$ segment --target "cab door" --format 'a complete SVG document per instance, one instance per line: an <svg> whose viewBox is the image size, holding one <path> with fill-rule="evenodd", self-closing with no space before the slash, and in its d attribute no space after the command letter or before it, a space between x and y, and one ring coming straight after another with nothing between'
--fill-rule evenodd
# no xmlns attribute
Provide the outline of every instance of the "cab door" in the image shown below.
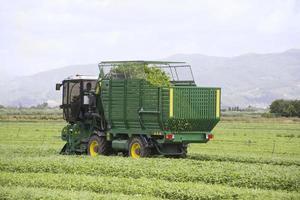
<svg viewBox="0 0 300 200"><path fill-rule="evenodd" d="M63 99L62 106L64 115L64 119L69 122L73 122L77 121L80 113L82 97L81 99L81 81L77 80L72 80L74 81L64 81L63 86Z"/></svg>

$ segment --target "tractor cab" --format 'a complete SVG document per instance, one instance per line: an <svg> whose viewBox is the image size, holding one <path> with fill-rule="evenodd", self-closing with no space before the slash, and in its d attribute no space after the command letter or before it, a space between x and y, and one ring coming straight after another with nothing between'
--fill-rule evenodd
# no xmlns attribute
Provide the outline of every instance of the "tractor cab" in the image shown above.
<svg viewBox="0 0 300 200"><path fill-rule="evenodd" d="M63 110L64 119L68 122L71 123L82 120L87 113L92 112L96 109L96 104L95 89L98 77L95 76L78 75L72 76L64 80L60 83L56 84L56 90L60 90L61 86L63 88L62 95L62 105L60 106Z"/></svg>

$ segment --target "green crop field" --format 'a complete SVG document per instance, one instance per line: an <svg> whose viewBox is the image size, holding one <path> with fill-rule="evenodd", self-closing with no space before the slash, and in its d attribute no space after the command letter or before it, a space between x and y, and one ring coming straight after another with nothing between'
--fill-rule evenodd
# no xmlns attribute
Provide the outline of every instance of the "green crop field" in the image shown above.
<svg viewBox="0 0 300 200"><path fill-rule="evenodd" d="M0 199L183 199L300 199L300 122L296 119L234 118L226 118L218 124L214 131L215 138L207 144L194 144L189 146L187 159L172 159L160 157L140 159L136 160L127 157L117 156L106 157L102 156L95 157L83 156L63 156L58 154L63 145L60 136L60 132L65 123L55 117L48 119L38 120L23 113L25 120L15 117L2 118L0 122Z"/></svg>

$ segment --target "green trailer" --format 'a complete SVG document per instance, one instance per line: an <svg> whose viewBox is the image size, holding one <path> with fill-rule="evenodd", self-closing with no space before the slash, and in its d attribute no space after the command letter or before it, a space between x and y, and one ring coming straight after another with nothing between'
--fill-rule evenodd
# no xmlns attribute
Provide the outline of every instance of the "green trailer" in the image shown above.
<svg viewBox="0 0 300 200"><path fill-rule="evenodd" d="M63 85L63 97L61 108L63 109L64 117L68 124L62 131L62 139L67 142L61 151L62 154L87 154L94 156L99 154L108 155L120 153L136 158L154 155L163 155L171 157L186 157L188 143L206 143L214 136L210 133L220 119L220 106L221 88L196 87L190 66L182 62L150 61L115 61L113 62L101 62L99 66L100 72L98 77L80 76L71 77L56 86L57 90Z"/></svg>

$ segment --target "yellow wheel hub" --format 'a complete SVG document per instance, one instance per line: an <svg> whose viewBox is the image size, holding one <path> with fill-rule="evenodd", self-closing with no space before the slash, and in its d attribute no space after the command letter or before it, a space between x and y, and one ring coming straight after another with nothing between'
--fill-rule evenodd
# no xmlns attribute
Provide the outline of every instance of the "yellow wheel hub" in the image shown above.
<svg viewBox="0 0 300 200"><path fill-rule="evenodd" d="M141 147L139 143L133 143L131 146L130 153L132 158L140 158L140 155Z"/></svg>
<svg viewBox="0 0 300 200"><path fill-rule="evenodd" d="M92 141L89 148L90 154L92 156L97 156L98 154L98 150L97 152L98 148L99 145L97 141Z"/></svg>

